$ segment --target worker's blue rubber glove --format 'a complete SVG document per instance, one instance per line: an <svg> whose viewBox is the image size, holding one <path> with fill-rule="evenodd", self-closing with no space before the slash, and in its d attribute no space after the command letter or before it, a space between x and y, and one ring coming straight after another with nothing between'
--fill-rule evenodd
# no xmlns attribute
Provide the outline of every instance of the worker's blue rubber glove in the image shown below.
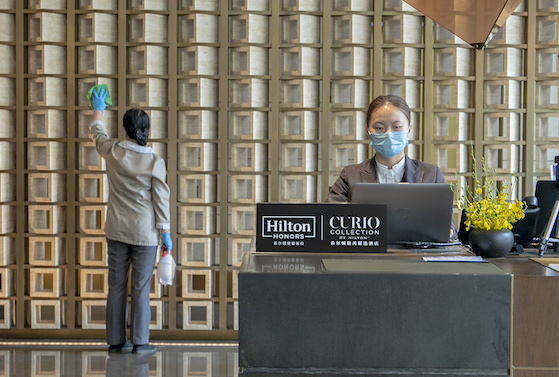
<svg viewBox="0 0 559 377"><path fill-rule="evenodd" d="M163 243L167 249L167 253L171 253L172 247L173 247L173 243L171 239L171 235L170 232L166 232L162 234Z"/></svg>
<svg viewBox="0 0 559 377"><path fill-rule="evenodd" d="M92 102L93 108L94 110L98 110L103 112L106 108L106 98L108 93L107 92L104 88L100 88L98 94L96 90L93 90L92 95Z"/></svg>

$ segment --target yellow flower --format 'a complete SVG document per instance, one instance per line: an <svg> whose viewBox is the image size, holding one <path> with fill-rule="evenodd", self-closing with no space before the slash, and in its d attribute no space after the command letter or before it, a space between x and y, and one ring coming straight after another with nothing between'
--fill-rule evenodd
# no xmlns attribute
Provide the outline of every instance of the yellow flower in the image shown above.
<svg viewBox="0 0 559 377"><path fill-rule="evenodd" d="M473 173L474 189L466 188L466 194L461 196L458 201L458 208L464 210L466 218L465 222L466 230L475 229L495 230L504 229L512 229L514 223L524 217L525 203L517 200L507 201L509 186L506 182L501 189L497 188L495 172L487 169L482 157L482 169L486 176L485 185L481 185L476 173L476 160L474 156L472 146Z"/></svg>

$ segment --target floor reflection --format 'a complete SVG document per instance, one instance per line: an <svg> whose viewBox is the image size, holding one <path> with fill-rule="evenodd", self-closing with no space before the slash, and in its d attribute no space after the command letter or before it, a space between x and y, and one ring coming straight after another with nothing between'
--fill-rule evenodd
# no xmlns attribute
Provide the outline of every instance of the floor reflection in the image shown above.
<svg viewBox="0 0 559 377"><path fill-rule="evenodd" d="M151 343L157 346L157 351L154 355L142 356L131 354L109 354L105 343L94 341L89 342L75 341L14 341L0 340L0 377L46 377L50 376L65 377L86 376L129 377L174 377L185 376L208 377L361 377L400 377L404 375L418 377L461 377L465 375L441 372L423 374L411 371L401 371L394 373L379 370L372 373L363 370L341 371L330 373L322 373L318 370L290 371L291 373L270 371L240 373L238 363L238 344L233 342L223 343L182 343L157 342ZM488 377L485 373L480 374L470 371L467 375L471 377ZM491 374L492 376L509 375L504 370L502 374Z"/></svg>
<svg viewBox="0 0 559 377"><path fill-rule="evenodd" d="M132 354L108 354L106 345L98 342L27 342L23 344L19 342L0 342L0 376L15 376L19 377L36 376L100 376L123 377L127 376L140 377L218 376L231 377L238 376L238 349L236 343L211 344L199 343L154 343L157 347L157 352L152 355L143 356Z"/></svg>

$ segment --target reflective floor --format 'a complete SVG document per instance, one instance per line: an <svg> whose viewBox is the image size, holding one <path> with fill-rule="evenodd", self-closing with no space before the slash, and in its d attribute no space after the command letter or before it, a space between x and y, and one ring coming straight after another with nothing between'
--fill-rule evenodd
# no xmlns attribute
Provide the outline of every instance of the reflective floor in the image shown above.
<svg viewBox="0 0 559 377"><path fill-rule="evenodd" d="M237 343L231 342L221 343L151 342L158 347L156 353L148 356L141 356L133 354L108 354L106 344L98 341L72 341L58 342L24 341L0 341L0 376L12 377L45 376L111 376L121 377L130 376L139 377L218 376L229 377L238 376L238 350Z"/></svg>
<svg viewBox="0 0 559 377"><path fill-rule="evenodd" d="M214 343L204 342L151 342L158 347L156 353L148 356L141 356L133 354L108 354L106 344L99 341L14 341L0 340L0 377L36 377L58 376L65 377L87 376L134 377L172 377L185 376L208 377L378 377L402 377L402 375L420 377L483 377L508 376L508 372L496 373L480 373L474 370L456 374L439 370L420 373L411 370L387 371L363 371L357 370L329 372L314 370L291 371L290 373L265 371L240 373L238 369L238 344L233 342Z"/></svg>

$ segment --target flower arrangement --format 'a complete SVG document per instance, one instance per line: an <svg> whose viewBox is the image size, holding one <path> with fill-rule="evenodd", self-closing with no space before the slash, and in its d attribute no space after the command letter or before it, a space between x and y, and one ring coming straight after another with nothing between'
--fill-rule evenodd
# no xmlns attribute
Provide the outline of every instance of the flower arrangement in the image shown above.
<svg viewBox="0 0 559 377"><path fill-rule="evenodd" d="M468 232L471 229L490 230L512 229L512 224L524 217L525 203L517 200L511 201L507 201L507 197L509 192L509 185L506 181L501 189L497 189L496 176L494 170L488 170L482 157L482 169L486 177L486 183L482 186L476 174L476 160L473 154L473 149L472 147L473 171L473 179L475 183L473 192L466 188L466 193L459 198L458 203L458 208L464 210L466 218L464 223Z"/></svg>

